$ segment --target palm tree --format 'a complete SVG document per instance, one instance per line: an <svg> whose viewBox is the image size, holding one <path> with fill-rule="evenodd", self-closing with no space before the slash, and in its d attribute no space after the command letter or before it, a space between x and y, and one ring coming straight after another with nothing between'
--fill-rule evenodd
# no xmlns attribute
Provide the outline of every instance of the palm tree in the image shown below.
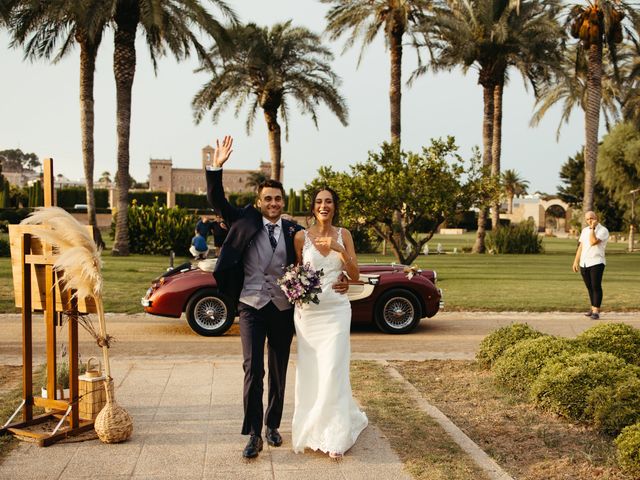
<svg viewBox="0 0 640 480"><path fill-rule="evenodd" d="M389 91L390 113L390 133L391 141L399 144L401 140L401 84L403 44L403 37L407 34L413 36L412 24L419 24L433 0L320 0L324 3L333 5L326 15L327 23L326 30L331 40L335 40L344 35L348 36L345 46L345 50L353 46L358 38L362 37L362 47L359 58L359 63L367 46L375 39L380 30L384 30L386 45L390 53L390 87Z"/></svg>
<svg viewBox="0 0 640 480"><path fill-rule="evenodd" d="M528 181L521 178L517 172L513 169L508 169L501 173L501 182L503 191L508 200L508 213L513 214L513 200L514 196L527 194L527 189L529 185Z"/></svg>
<svg viewBox="0 0 640 480"><path fill-rule="evenodd" d="M251 133L257 109L262 109L267 127L271 162L271 178L281 180L281 129L278 120L278 112L282 115L285 126L285 135L288 139L288 98L296 100L302 112L310 115L317 127L317 108L322 102L336 115L343 125L347 125L347 107L337 88L339 80L328 63L334 58L329 49L321 45L319 36L302 27L292 27L290 21L276 24L270 28L250 24L236 27L230 30L233 46L233 51L228 58L220 59L218 46L213 48L209 61L200 69L209 73L212 77L196 94L192 102L195 120L199 123L207 111L212 111L212 118L214 122L230 102L234 102L236 115L248 100L249 110L246 125L247 133Z"/></svg>
<svg viewBox="0 0 640 480"><path fill-rule="evenodd" d="M247 187L251 187L257 192L259 186L267 179L267 175L261 171L256 171L250 173L245 184Z"/></svg>
<svg viewBox="0 0 640 480"><path fill-rule="evenodd" d="M111 176L109 171L103 171L98 181L98 183L104 184L105 185L109 185L112 183Z"/></svg>
<svg viewBox="0 0 640 480"><path fill-rule="evenodd" d="M542 119L551 108L558 103L562 104L561 115L556 134L556 139L559 139L562 126L569 122L572 113L577 107L586 113L587 103L587 58L584 51L577 43L568 47L565 51L560 69L556 72L555 81L545 84L540 90L536 105L536 109L531 121L532 126L538 125ZM607 129L620 118L620 113L622 92L621 85L615 79L611 63L606 57L603 62L603 69L600 110Z"/></svg>
<svg viewBox="0 0 640 480"><path fill-rule="evenodd" d="M535 94L540 82L548 76L559 60L558 40L561 36L561 29L557 20L561 3L557 0L522 0L518 2L507 0L439 0L430 16L426 18L421 28L425 35L430 35L434 56L432 68L450 70L461 65L465 71L472 67L478 69L478 83L483 87L484 114L483 119L483 167L497 178L500 174L502 107L503 90L508 77L508 68L513 67L531 84ZM486 208L480 208L477 237L472 251L483 254L487 212ZM499 204L493 204L493 228L499 226ZM413 73L418 75L427 71L424 67Z"/></svg>
<svg viewBox="0 0 640 480"><path fill-rule="evenodd" d="M586 53L586 87L585 110L585 183L583 205L584 212L594 209L594 196L595 174L598 149L598 134L602 101L603 65L603 53L604 47L608 50L615 76L617 77L617 49L616 44L622 42L624 29L629 37L634 38L633 30L639 24L640 16L637 12L638 8L623 0L588 0L585 5L574 5L571 9L568 16L568 22L572 36L580 41L578 56L583 48ZM625 15L631 19L626 26L623 22Z"/></svg>
<svg viewBox="0 0 640 480"><path fill-rule="evenodd" d="M71 51L74 44L80 46L80 100L82 151L86 188L86 197L88 221L93 227L94 238L99 247L104 248L104 243L97 225L96 217L93 174L94 174L94 105L93 92L96 57L103 33L110 19L110 6L103 0L50 0L46 2L22 1L18 0L14 9L12 24L13 45L25 45L25 59L50 58L58 44L59 48L53 60L54 64Z"/></svg>
<svg viewBox="0 0 640 480"><path fill-rule="evenodd" d="M113 21L115 25L113 67L116 86L117 145L117 160L118 168L116 176L118 191L115 238L112 255L129 255L128 227L127 223L130 157L129 151L132 91L136 62L136 51L135 42L138 25L142 27L153 64L157 69L157 57L170 51L179 61L189 56L193 47L201 59L206 58L206 50L198 40L197 29L213 38L216 44L223 45L227 42L226 29L201 4L200 0L110 0L114 8ZM229 8L223 0L210 0L219 10L225 18L236 21L235 13Z"/></svg>

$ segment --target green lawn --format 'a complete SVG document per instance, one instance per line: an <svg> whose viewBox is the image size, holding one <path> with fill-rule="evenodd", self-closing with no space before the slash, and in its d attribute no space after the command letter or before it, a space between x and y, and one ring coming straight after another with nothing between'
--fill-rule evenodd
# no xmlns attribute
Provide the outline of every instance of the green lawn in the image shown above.
<svg viewBox="0 0 640 480"><path fill-rule="evenodd" d="M493 255L451 254L454 247L461 248L473 245L474 233L462 235L437 235L429 242L431 251L435 251L440 242L447 253L443 255L421 255L415 263L419 266L434 269L438 272L438 284L443 290L447 310L536 311L579 311L588 307L587 295L579 274L574 274L571 270L576 244L575 240L548 238L544 239L545 255ZM108 248L104 256L105 307L108 312L141 312L140 300L152 280L168 267L168 257L134 255L127 257L110 257ZM603 309L619 311L640 310L640 253L624 253L626 244L618 243L607 246L607 265L603 282L604 294ZM15 312L9 258L0 258L0 312ZM358 256L360 262L393 262L392 255L367 254ZM186 259L175 259L175 265L181 263Z"/></svg>

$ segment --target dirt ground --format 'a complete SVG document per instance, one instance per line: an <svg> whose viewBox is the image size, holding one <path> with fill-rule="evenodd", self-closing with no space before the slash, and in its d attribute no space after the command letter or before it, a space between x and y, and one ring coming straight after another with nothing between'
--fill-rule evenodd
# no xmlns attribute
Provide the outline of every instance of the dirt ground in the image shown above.
<svg viewBox="0 0 640 480"><path fill-rule="evenodd" d="M398 362L394 364L401 374L415 386L428 401L436 406L515 478L522 480L583 480L587 479L610 480L634 480L619 471L614 462L615 450L612 439L594 432L583 426L572 424L563 419L540 412L528 404L495 386L490 372L482 370L472 361L427 361L423 362Z"/></svg>
<svg viewBox="0 0 640 480"><path fill-rule="evenodd" d="M451 312L443 311L431 319L424 319L412 333L405 335L390 335L381 333L373 326L356 326L351 330L352 359L389 359L412 360L435 359L473 359L477 348L482 338L495 329L514 322L526 323L546 333L569 337L573 337L595 324L579 314L556 312L535 313L509 312L492 313L482 312ZM222 337L201 337L192 332L184 317L177 319L141 314L107 314L107 330L115 339L110 352L113 358L157 357L241 358L241 347L237 323ZM0 364L21 364L21 318L19 314L0 314ZM33 316L33 346L35 360L42 362L44 358L45 338L44 321L41 316ZM82 357L102 356L93 339L81 328L79 334L80 341L79 350ZM630 313L607 313L602 316L602 321L621 321L640 328L640 312ZM67 330L66 325L57 328L59 344L66 342ZM297 350L294 339L292 354Z"/></svg>

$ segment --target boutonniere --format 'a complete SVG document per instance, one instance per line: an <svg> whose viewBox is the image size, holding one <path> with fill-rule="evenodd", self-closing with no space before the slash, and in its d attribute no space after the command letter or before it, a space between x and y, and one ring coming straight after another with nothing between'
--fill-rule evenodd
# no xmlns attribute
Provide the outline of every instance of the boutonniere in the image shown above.
<svg viewBox="0 0 640 480"><path fill-rule="evenodd" d="M289 226L288 233L289 231L289 236L292 237L295 235L296 231L296 230L295 226Z"/></svg>

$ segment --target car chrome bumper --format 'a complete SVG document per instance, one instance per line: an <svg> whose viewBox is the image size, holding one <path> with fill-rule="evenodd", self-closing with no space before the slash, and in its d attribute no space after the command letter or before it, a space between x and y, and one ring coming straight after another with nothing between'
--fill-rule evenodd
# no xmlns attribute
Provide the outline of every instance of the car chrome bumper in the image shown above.
<svg viewBox="0 0 640 480"><path fill-rule="evenodd" d="M438 289L438 291L440 294L439 309L440 309L444 308L445 304L444 300L443 299L443 293L442 289Z"/></svg>
<svg viewBox="0 0 640 480"><path fill-rule="evenodd" d="M152 303L151 300L150 300L145 297L144 297L142 298L141 299L141 305L144 307L151 307Z"/></svg>

